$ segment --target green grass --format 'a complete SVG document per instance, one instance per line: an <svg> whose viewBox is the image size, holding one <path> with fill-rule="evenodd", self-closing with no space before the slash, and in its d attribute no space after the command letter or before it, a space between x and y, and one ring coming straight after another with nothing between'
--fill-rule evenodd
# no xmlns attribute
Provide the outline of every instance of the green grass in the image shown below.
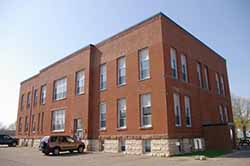
<svg viewBox="0 0 250 166"><path fill-rule="evenodd" d="M212 158L216 157L221 156L227 153L226 151L218 150L206 150L204 151L200 151L188 153L181 154L175 155L173 156L192 156L203 155L207 157Z"/></svg>

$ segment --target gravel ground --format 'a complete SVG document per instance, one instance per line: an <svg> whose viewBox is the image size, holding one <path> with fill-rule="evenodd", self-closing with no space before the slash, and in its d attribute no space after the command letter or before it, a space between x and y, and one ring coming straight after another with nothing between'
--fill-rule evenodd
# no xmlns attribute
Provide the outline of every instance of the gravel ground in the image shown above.
<svg viewBox="0 0 250 166"><path fill-rule="evenodd" d="M97 152L96 153L86 152L82 154L79 154L76 152L72 154L68 153L64 153L59 156L46 156L36 149L32 148L16 147L18 148L11 148L0 146L0 166L45 166L50 165L71 166L85 166L95 166L99 165L104 166L113 166L117 165L122 166L130 166L134 165L139 166L139 165L146 166L159 166L157 165L172 166L176 165L180 166L184 165L191 166L226 166L250 166L250 150L238 151L228 155L216 158L209 158L205 161L198 161L191 157L173 157L167 158L153 157L142 155L143 156L128 155Z"/></svg>

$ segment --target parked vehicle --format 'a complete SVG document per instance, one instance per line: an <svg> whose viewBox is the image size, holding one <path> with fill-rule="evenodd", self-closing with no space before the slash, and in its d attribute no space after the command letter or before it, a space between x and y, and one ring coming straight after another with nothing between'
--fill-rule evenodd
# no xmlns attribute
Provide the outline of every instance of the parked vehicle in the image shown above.
<svg viewBox="0 0 250 166"><path fill-rule="evenodd" d="M250 137L245 137L247 138L241 138L239 144L241 146L246 145L250 146Z"/></svg>
<svg viewBox="0 0 250 166"><path fill-rule="evenodd" d="M14 138L11 137L11 136L3 134L0 134L0 145L8 145L9 147L13 146L11 147L16 147L16 146L18 143L18 139Z"/></svg>
<svg viewBox="0 0 250 166"><path fill-rule="evenodd" d="M73 153L74 150L76 150L80 153L84 153L83 152L85 148L85 144L84 143L73 138L69 136L46 136L41 139L39 149L46 155L50 155L48 154L52 153L55 155L59 155L61 151L68 151L72 153Z"/></svg>

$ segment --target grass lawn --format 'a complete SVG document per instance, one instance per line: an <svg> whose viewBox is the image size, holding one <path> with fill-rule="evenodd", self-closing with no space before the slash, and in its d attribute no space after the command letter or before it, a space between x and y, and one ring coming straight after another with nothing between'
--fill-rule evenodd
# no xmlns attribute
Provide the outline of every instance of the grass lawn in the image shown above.
<svg viewBox="0 0 250 166"><path fill-rule="evenodd" d="M175 156L192 156L203 155L207 157L212 158L220 156L225 154L229 152L217 150L206 150L204 151L200 151L189 153L174 155Z"/></svg>

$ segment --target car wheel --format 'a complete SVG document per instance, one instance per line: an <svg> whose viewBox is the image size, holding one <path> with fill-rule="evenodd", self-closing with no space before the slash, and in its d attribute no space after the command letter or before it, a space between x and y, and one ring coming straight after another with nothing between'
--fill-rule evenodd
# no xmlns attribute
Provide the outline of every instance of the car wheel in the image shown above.
<svg viewBox="0 0 250 166"><path fill-rule="evenodd" d="M12 145L14 147L16 147L17 143L15 142L13 142Z"/></svg>
<svg viewBox="0 0 250 166"><path fill-rule="evenodd" d="M78 152L81 153L83 153L84 149L84 147L83 146L79 146L78 148Z"/></svg>
<svg viewBox="0 0 250 166"><path fill-rule="evenodd" d="M70 154L71 153L75 152L73 150L69 150Z"/></svg>
<svg viewBox="0 0 250 166"><path fill-rule="evenodd" d="M58 148L54 148L53 153L55 155L59 155L60 153L60 149Z"/></svg>

